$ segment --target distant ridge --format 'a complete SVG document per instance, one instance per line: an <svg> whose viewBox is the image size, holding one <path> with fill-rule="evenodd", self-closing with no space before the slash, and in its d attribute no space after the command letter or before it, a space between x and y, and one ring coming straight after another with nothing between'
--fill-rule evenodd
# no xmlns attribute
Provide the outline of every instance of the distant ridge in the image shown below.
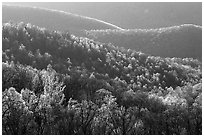
<svg viewBox="0 0 204 137"><path fill-rule="evenodd" d="M197 25L191 24L183 24L181 25L162 28L152 29L134 29L112 30L108 29L104 30L94 30L86 31L87 37L94 39L94 40L106 43L111 43L117 46L122 47L133 49L139 51L156 56L169 57L177 57L184 58L188 57L191 58L202 59L202 27Z"/></svg>
<svg viewBox="0 0 204 137"><path fill-rule="evenodd" d="M98 29L117 29L122 30L122 28L107 22L93 18L82 16L79 15L66 12L57 10L53 10L44 8L33 7L21 6L3 5L2 10L2 22L5 23L9 21L19 22L23 21L24 22L30 23L53 30L65 31L69 31L74 34L78 36L81 36L85 33L81 33L85 30Z"/></svg>
<svg viewBox="0 0 204 137"><path fill-rule="evenodd" d="M107 32L114 33L123 33L130 34L130 32L134 32L132 33L139 32L159 32L159 33L167 31L171 32L172 31L177 31L186 27L193 28L203 29L201 28L203 27L198 25L192 24L180 24L182 25L175 26L165 27L150 29L138 29L140 28L136 29L119 29L121 30L116 29L112 30L114 29L110 29L100 30L101 29L95 30L89 30L85 31L88 33L97 32L104 33L102 32L107 33Z"/></svg>
<svg viewBox="0 0 204 137"><path fill-rule="evenodd" d="M44 8L38 7L32 6L34 7L29 7L32 8L37 9L44 10L52 12L59 12L66 15L69 15L77 17L82 18L93 20L106 24L111 26L117 29L121 30L123 29L115 25L101 20L94 18L89 17L76 14L63 11L59 10Z"/></svg>

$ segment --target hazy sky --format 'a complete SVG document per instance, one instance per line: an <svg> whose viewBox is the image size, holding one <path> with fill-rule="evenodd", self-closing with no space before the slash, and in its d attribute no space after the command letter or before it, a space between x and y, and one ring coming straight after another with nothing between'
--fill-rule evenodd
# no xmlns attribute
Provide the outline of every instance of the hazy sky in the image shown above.
<svg viewBox="0 0 204 137"><path fill-rule="evenodd" d="M68 12L91 17L103 20L111 23L123 28L131 29L132 28L154 28L170 26L184 24L191 24L202 25L202 3L177 3L179 2L171 3L152 3L148 2L144 3L140 2L129 3L119 2L110 2L106 3L96 2L95 3L89 2L85 3L81 2L71 2L63 3L65 2L54 3L52 2L48 3L44 2L36 3L27 3L4 3L7 4L18 5L31 6L42 7L52 9L62 10Z"/></svg>

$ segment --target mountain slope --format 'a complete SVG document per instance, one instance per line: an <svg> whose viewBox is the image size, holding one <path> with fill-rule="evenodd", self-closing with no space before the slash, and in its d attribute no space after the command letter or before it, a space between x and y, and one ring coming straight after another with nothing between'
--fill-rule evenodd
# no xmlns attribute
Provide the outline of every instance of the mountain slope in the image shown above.
<svg viewBox="0 0 204 137"><path fill-rule="evenodd" d="M78 36L81 36L83 31L85 30L98 29L122 29L112 24L99 20L92 18L77 15L61 11L45 9L37 8L26 7L16 6L3 5L2 10L2 22L5 23L9 21L17 22L21 22L21 21L34 24L40 26L40 27L44 27L51 30L65 31L69 31L69 32Z"/></svg>
<svg viewBox="0 0 204 137"><path fill-rule="evenodd" d="M158 134L202 134L202 79L201 62L193 59L169 58L156 57L132 50L128 50L116 47L110 44L104 44L85 38L72 35L56 31L52 31L21 22L16 24L12 23L5 23L2 27L2 130L2 134L58 134L66 135L75 134L80 135L103 134L108 135L123 134Z"/></svg>
<svg viewBox="0 0 204 137"><path fill-rule="evenodd" d="M91 73L93 72L99 75L108 75L104 77L108 77L114 79L117 77L131 85L141 79L142 82L139 84L143 90L155 86L164 88L172 86L173 87L182 86L191 81L192 78L197 80L193 81L196 83L199 78L200 80L200 75L201 61L191 59L169 58L165 58L150 56L143 53L130 50L121 49L110 44L102 44L86 38L80 37L76 37L73 35L42 29L38 27L23 23L15 24L7 23L3 25L3 44L2 48L3 52L3 61L14 61L15 63L19 62L21 64L30 65L39 69L46 68L48 64L51 64L56 71L63 74L69 73L69 67L74 67L85 68ZM151 78L157 73L160 73L159 80L158 82ZM151 87L143 88L144 85ZM196 76L190 74L192 73Z"/></svg>
<svg viewBox="0 0 204 137"><path fill-rule="evenodd" d="M106 43L111 43L120 47L123 47L132 49L156 56L169 57L179 57L183 58L188 57L193 58L202 59L202 28L199 26L188 24L184 24L184 25L155 29L141 29L119 30L95 30L87 31L87 37L94 39L94 40Z"/></svg>

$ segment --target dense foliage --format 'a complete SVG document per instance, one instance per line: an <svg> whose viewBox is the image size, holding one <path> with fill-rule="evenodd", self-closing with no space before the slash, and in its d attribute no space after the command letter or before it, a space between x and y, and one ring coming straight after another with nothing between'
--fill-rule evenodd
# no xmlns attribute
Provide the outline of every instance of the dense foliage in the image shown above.
<svg viewBox="0 0 204 137"><path fill-rule="evenodd" d="M67 33L46 30L29 24L19 23L17 24L7 23L2 26L2 92L2 129L3 134L202 134L202 81L201 62L190 58L165 58L149 56L143 53L116 47L110 44L103 44L86 38L76 37Z"/></svg>
<svg viewBox="0 0 204 137"><path fill-rule="evenodd" d="M119 30L95 30L87 31L87 37L94 39L94 40L106 43L111 43L120 47L123 47L128 48L150 54L155 56L168 57L176 57L185 58L185 57L198 59L201 60L202 58L202 28L199 26L194 25L190 24L185 24L183 25L164 28L152 29L141 29Z"/></svg>

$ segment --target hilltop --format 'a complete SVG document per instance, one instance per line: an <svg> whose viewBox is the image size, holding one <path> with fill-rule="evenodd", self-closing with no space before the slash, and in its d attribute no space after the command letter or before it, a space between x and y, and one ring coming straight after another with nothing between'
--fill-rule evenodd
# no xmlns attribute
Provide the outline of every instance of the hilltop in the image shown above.
<svg viewBox="0 0 204 137"><path fill-rule="evenodd" d="M9 21L14 22L20 22L22 21L27 23L31 23L40 26L38 27L43 27L52 30L67 32L67 31L78 36L82 36L84 30L99 29L121 29L121 28L112 24L103 21L88 17L78 15L66 12L55 10L46 9L34 7L30 7L16 6L3 5L2 8L2 22L5 23Z"/></svg>

